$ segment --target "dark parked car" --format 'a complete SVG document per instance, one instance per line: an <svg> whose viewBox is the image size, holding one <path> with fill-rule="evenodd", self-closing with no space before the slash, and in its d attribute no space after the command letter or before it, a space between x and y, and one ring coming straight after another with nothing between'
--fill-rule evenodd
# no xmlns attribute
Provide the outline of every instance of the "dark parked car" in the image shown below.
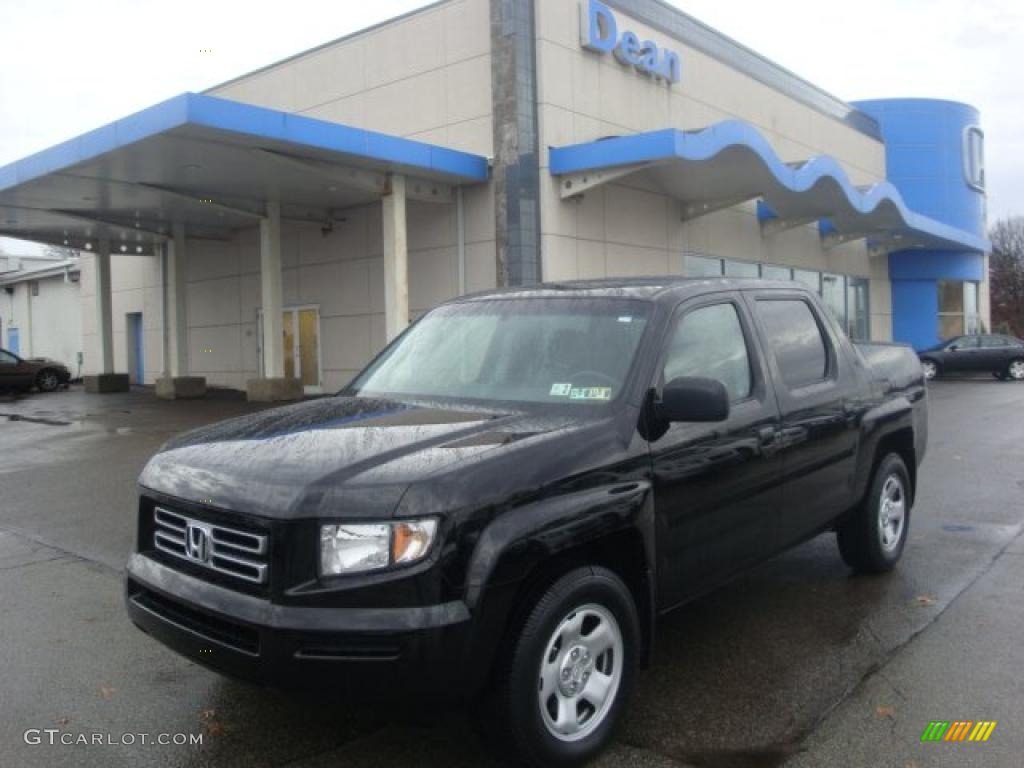
<svg viewBox="0 0 1024 768"><path fill-rule="evenodd" d="M70 371L63 363L45 358L24 359L6 350L0 349L0 391L29 391L33 386L44 392L51 392L67 385L71 377Z"/></svg>
<svg viewBox="0 0 1024 768"><path fill-rule="evenodd" d="M956 337L920 352L919 355L926 379L930 379L952 372L990 372L999 379L1020 381L1024 380L1024 341L1013 337L995 334L982 334Z"/></svg>
<svg viewBox="0 0 1024 768"><path fill-rule="evenodd" d="M465 297L432 310L389 346L340 395L255 414L192 431L167 443L140 475L137 548L127 564L126 607L136 625L188 658L228 675L278 685L322 685L358 698L471 701L494 746L533 766L574 765L603 747L624 707L636 670L650 656L658 617L785 549L826 531L836 531L840 555L855 570L879 572L893 568L904 549L927 432L927 403L921 366L909 346L852 344L814 294L792 283L655 278L551 285Z"/></svg>

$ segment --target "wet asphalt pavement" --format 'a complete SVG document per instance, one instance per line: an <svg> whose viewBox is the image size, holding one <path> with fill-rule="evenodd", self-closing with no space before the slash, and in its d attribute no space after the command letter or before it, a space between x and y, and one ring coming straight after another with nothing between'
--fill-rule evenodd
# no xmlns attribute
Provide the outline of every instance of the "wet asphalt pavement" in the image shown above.
<svg viewBox="0 0 1024 768"><path fill-rule="evenodd" d="M1024 719L1023 630L1024 539L1018 539L1024 514L1024 386L978 379L940 382L932 387L931 437L905 557L895 573L882 577L852 577L839 558L831 534L809 542L665 619L658 633L655 661L643 674L615 743L597 765L770 768L774 766L871 765L922 768L933 765L1020 765L1019 723ZM156 401L149 391L93 397L73 390L0 403L0 766L119 765L355 767L412 765L451 768L494 765L460 713L448 713L420 723L317 696L261 689L222 678L169 652L129 624L123 609L120 572L133 543L136 477L149 456L174 432L254 409L250 404L225 396L192 403ZM930 719L999 719L990 745L922 745L918 739ZM25 729L54 729L67 734L134 734L134 744L56 745L24 743ZM202 746L142 745L140 734L203 734Z"/></svg>

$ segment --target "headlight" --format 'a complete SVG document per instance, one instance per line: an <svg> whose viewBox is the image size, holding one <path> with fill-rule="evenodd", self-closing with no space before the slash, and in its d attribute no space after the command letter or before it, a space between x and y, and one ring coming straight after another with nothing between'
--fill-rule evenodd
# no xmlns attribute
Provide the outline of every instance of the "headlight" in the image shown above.
<svg viewBox="0 0 1024 768"><path fill-rule="evenodd" d="M381 524L333 524L321 526L320 543L321 574L328 575L362 572L382 569L394 565L413 563L423 558L429 551L437 530L437 519L424 519Z"/></svg>

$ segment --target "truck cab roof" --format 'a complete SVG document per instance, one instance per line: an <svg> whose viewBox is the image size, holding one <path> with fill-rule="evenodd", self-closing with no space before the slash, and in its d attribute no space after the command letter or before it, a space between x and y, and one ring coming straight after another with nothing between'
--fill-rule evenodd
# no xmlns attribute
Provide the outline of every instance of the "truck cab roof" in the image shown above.
<svg viewBox="0 0 1024 768"><path fill-rule="evenodd" d="M794 281L769 280L754 278L650 276L646 277L615 278L563 281L527 286L484 291L460 297L453 302L484 300L494 298L562 298L576 296L590 298L626 298L659 302L676 303L689 297L720 291L774 288L809 290L805 285Z"/></svg>

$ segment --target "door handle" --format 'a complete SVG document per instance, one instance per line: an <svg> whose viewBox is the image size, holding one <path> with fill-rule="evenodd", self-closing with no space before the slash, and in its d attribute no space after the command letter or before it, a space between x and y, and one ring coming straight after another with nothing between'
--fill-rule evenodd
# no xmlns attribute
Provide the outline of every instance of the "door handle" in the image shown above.
<svg viewBox="0 0 1024 768"><path fill-rule="evenodd" d="M760 428L757 433L758 441L761 446L768 446L775 443L779 434L776 428L771 426Z"/></svg>

